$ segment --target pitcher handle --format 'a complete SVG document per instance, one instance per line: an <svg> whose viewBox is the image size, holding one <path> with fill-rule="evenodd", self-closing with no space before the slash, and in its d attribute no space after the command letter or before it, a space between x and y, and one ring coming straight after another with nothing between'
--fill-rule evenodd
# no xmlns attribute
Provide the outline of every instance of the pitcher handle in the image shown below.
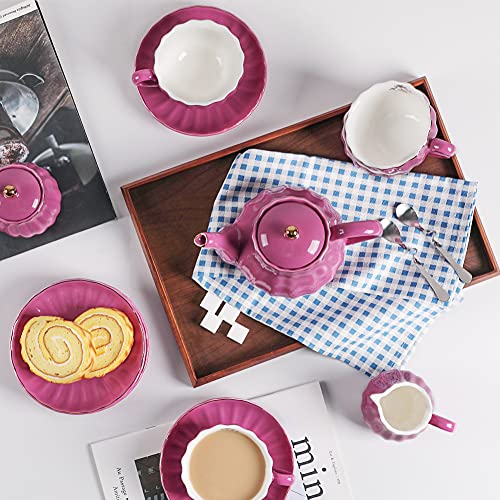
<svg viewBox="0 0 500 500"><path fill-rule="evenodd" d="M383 231L383 228L380 222L376 220L372 220L368 221L363 221L344 223L334 225L331 227L332 233L332 239L344 239L347 245L349 245L377 238L381 236Z"/></svg>
<svg viewBox="0 0 500 500"><path fill-rule="evenodd" d="M291 486L294 482L295 478L293 474L284 473L278 472L273 470L273 477L277 484L283 486Z"/></svg>
<svg viewBox="0 0 500 500"><path fill-rule="evenodd" d="M429 146L429 155L440 158L444 158L446 159L452 157L455 153L456 149L454 145L449 142L439 138L434 138L431 142Z"/></svg>
<svg viewBox="0 0 500 500"><path fill-rule="evenodd" d="M444 430L448 432L454 432L456 425L456 423L450 420L435 414L433 414L430 421L429 420L429 424L439 428L439 429Z"/></svg>
<svg viewBox="0 0 500 500"><path fill-rule="evenodd" d="M133 72L132 79L133 83L137 86L158 86L158 81L154 72L150 69L141 69Z"/></svg>

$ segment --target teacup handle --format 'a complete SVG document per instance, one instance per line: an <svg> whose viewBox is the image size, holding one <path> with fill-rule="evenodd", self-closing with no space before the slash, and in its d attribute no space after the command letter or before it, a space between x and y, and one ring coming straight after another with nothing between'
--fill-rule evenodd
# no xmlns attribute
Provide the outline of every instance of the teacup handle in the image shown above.
<svg viewBox="0 0 500 500"><path fill-rule="evenodd" d="M363 221L344 223L338 224L331 226L332 234L332 239L344 239L347 245L349 245L377 238L382 235L383 229L379 221L373 220L368 221Z"/></svg>
<svg viewBox="0 0 500 500"><path fill-rule="evenodd" d="M452 433L450 432L454 432L456 425L456 423L450 420L435 414L433 414L430 421L429 420L429 424L446 431Z"/></svg>
<svg viewBox="0 0 500 500"><path fill-rule="evenodd" d="M456 149L454 145L449 142L439 138L435 138L430 142L429 149L429 155L440 158L448 158L452 157L455 153Z"/></svg>
<svg viewBox="0 0 500 500"><path fill-rule="evenodd" d="M150 69L141 69L134 72L132 76L132 80L135 85L140 86L158 86L158 81L154 72Z"/></svg>
<svg viewBox="0 0 500 500"><path fill-rule="evenodd" d="M295 478L293 474L281 473L273 470L273 477L277 484L283 486L290 486L294 483Z"/></svg>

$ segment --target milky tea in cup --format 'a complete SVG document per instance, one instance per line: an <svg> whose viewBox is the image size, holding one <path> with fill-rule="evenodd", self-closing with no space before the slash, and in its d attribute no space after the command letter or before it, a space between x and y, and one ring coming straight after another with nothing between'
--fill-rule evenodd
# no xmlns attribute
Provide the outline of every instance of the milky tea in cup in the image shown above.
<svg viewBox="0 0 500 500"><path fill-rule="evenodd" d="M201 432L189 444L181 462L182 466L182 480L190 497L194 500L260 500L266 497L270 485L273 479L272 467L273 463L266 446L254 433L235 425L218 425Z"/></svg>

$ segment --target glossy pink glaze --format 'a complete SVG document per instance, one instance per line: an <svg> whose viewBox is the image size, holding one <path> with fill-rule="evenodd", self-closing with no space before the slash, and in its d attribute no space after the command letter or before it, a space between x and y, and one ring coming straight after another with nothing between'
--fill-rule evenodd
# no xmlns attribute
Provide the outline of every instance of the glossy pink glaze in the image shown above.
<svg viewBox="0 0 500 500"><path fill-rule="evenodd" d="M191 408L177 420L169 432L163 446L160 463L161 482L169 500L189 500L186 489L181 479L181 460L189 443L202 431L219 424L228 425L236 425L254 432L266 445L273 460L274 480L269 489L266 500L280 500L285 499L293 482L294 459L290 441L281 425L273 416L257 405L243 400L222 398L207 401Z"/></svg>
<svg viewBox="0 0 500 500"><path fill-rule="evenodd" d="M145 324L139 312L130 300L119 291L108 285L86 279L75 279L59 282L46 288L33 297L20 312L13 327L11 342L11 359L18 379L29 395L43 405L56 411L72 414L80 414L93 413L113 406L126 397L138 383L144 371L147 362L149 350L149 341ZM53 315L72 320L84 311L94 307L109 307L121 310L128 316L134 327L134 345L128 358L116 369L103 377L82 380L71 384L54 384L46 381L31 372L21 355L20 339L24 325L32 317L42 315Z"/></svg>
<svg viewBox="0 0 500 500"><path fill-rule="evenodd" d="M199 136L212 135L224 132L236 126L249 116L261 100L267 82L267 66L263 50L256 36L244 22L229 12L214 7L202 6L195 6L180 9L165 16L151 28L142 41L136 57L135 71L132 78L147 108L159 122L171 129L184 134ZM175 26L193 19L210 20L227 27L238 39L244 54L244 72L236 88L224 100L205 106L194 105L190 106L170 98L168 94L157 86L152 70L154 66L154 54L162 38Z"/></svg>
<svg viewBox="0 0 500 500"><path fill-rule="evenodd" d="M5 233L12 237L20 237L29 238L37 234L41 234L54 224L60 212L62 196L56 181L46 170L31 163L17 163L0 168L0 231ZM15 186L18 192L14 198L5 198L3 194L4 187L9 184Z"/></svg>
<svg viewBox="0 0 500 500"><path fill-rule="evenodd" d="M142 69L134 72L132 76L132 80L135 85L148 86L158 86L158 81L152 69Z"/></svg>
<svg viewBox="0 0 500 500"><path fill-rule="evenodd" d="M434 138L429 145L429 155L441 158L445 158L445 159L449 158L455 154L456 149L454 145L442 139L438 138Z"/></svg>
<svg viewBox="0 0 500 500"><path fill-rule="evenodd" d="M331 233L332 231L331 239L335 240L342 239L345 241L346 245L354 244L370 240L381 236L383 229L379 221L373 220L369 220L367 221L361 221L337 224L331 227Z"/></svg>
<svg viewBox="0 0 500 500"><path fill-rule="evenodd" d="M403 441L415 438L423 431L409 435L402 435L394 433L385 426L380 416L378 407L375 402L371 399L371 395L383 393L394 385L403 382L409 382L420 386L428 395L434 407L434 402L432 392L423 379L409 371L395 370L381 373L370 381L362 395L361 409L365 423L370 427L372 431L389 440ZM453 432L455 428L455 424L451 421L433 414L429 423L449 432Z"/></svg>
<svg viewBox="0 0 500 500"><path fill-rule="evenodd" d="M42 188L39 176L34 173L31 169L18 165L10 165L0 169L0 191L3 192L3 188L8 185L14 185L17 190L17 195L10 198L0 195L0 219L5 222L9 223L18 223L31 217L37 210L42 198Z"/></svg>
<svg viewBox="0 0 500 500"><path fill-rule="evenodd" d="M298 202L295 197L288 200L284 199L279 203L274 204L263 212L258 222L255 239L258 250L271 266L281 269L293 270L303 268L309 265L323 252L326 241L329 237L330 233L328 221L314 206L306 202ZM291 226L297 227L298 237L294 239L285 236L286 228Z"/></svg>
<svg viewBox="0 0 500 500"><path fill-rule="evenodd" d="M194 241L199 247L213 248L225 262L236 265L245 275L251 283L273 295L294 298L315 292L328 282L332 281L345 256L345 245L369 240L381 236L382 227L379 221L366 221L340 224L341 218L327 199L308 189L283 186L272 190L264 190L246 204L234 223L225 227L218 233L201 233L195 237ZM286 213L290 214L290 226L298 222L305 230L308 219L312 215L312 227L303 240L299 237L295 240L287 239L284 234L288 218ZM283 203L287 203L287 209L284 214L280 212L276 219L276 228L271 217L267 221L264 215L272 212ZM311 257L307 251L313 237L318 237L321 244ZM264 251L262 240L262 234L272 234L268 239L269 246L273 246L272 252ZM323 236L318 232L323 226ZM261 220L265 224L264 228L260 227ZM311 210L304 211L304 206Z"/></svg>
<svg viewBox="0 0 500 500"><path fill-rule="evenodd" d="M349 111L344 115L344 126L341 133L341 138L344 145L344 150L346 154L356 166L360 167L375 175L390 176L409 173L414 168L422 163L428 155L444 158L449 158L454 155L456 149L454 145L441 139L436 139L438 128L437 130L436 112L429 102L426 96L422 94L428 103L431 117L431 126L428 133L427 142L420 150L417 155L403 164L393 168L385 169L381 169L363 164L360 160L358 160L352 152L347 142L346 135L345 123L348 118Z"/></svg>
<svg viewBox="0 0 500 500"><path fill-rule="evenodd" d="M430 421L429 420L429 424L434 426L442 430L449 432L454 432L454 431L456 427L456 423L448 419L438 415L433 414Z"/></svg>

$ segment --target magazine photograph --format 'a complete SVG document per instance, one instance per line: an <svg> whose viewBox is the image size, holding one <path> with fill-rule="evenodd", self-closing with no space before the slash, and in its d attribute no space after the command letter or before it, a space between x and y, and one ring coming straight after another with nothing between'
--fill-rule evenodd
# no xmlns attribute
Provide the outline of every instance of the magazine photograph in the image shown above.
<svg viewBox="0 0 500 500"><path fill-rule="evenodd" d="M29 197L30 207L37 202L38 189L33 197L25 185L17 185L15 172L8 166L20 162L36 165L31 171L38 181L43 169L50 177L43 177L55 181L61 196L60 207L56 206L53 210L59 212L54 220L44 221L42 213L36 220L38 213L28 214L29 220L22 222L27 232L22 234L16 233L17 228L5 222L6 230L0 232L0 260L97 225L115 218L115 213L83 126L41 14L35 2L27 1L4 12L0 19L0 163L5 169L0 174L0 184L3 191L0 195L0 210L21 202ZM10 212L4 217L10 222L15 222L15 215L11 217ZM39 222L38 227L29 228L30 222ZM49 203L48 197L38 203ZM15 198L10 196L15 188ZM10 193L6 186L12 186ZM23 217L28 212L22 211Z"/></svg>

